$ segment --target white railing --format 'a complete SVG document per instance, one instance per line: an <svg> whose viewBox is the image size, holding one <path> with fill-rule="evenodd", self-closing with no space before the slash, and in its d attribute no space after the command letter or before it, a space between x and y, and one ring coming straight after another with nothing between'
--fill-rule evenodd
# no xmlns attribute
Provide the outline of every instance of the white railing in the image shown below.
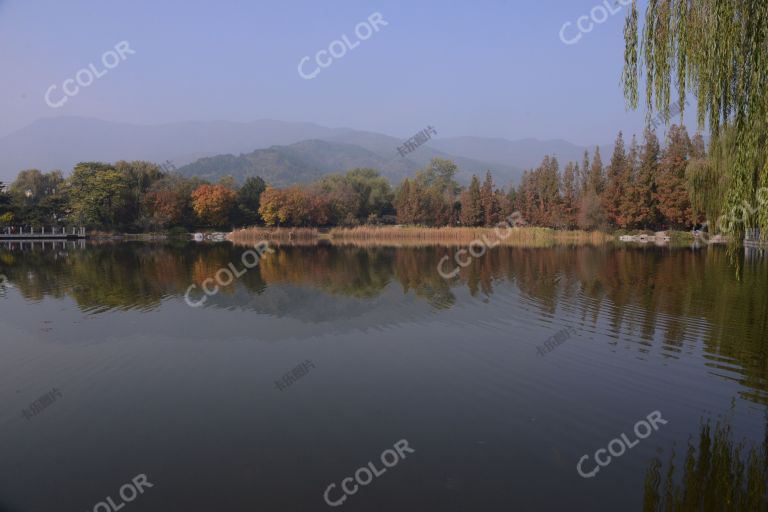
<svg viewBox="0 0 768 512"><path fill-rule="evenodd" d="M86 238L86 227L68 227L32 228L14 227L7 227L0 232L0 237L5 238Z"/></svg>

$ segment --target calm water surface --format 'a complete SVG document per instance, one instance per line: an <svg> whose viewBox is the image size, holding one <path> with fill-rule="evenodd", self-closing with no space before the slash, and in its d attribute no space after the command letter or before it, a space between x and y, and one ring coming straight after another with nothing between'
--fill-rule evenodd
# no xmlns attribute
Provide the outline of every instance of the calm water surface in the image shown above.
<svg viewBox="0 0 768 512"><path fill-rule="evenodd" d="M280 247L197 309L183 299L191 284L197 301L201 284L231 263L239 270L245 248L230 245L119 243L46 246L0 245L0 273L8 277L0 287L0 512L90 511L110 495L119 507L118 489L140 473L153 484L122 511L331 511L322 495L333 482L332 500L342 498L341 481L372 461L381 468L381 453L403 439L414 451L334 509L348 511L473 511L654 510L667 491L696 496L712 506L737 477L762 484L738 503L760 504L768 470L768 400L768 263L763 259L730 259L723 249L499 248L478 259L448 282L435 269L446 248ZM595 469L594 453L625 433L634 444L633 427L655 410L667 422L588 478L580 477L576 465L585 454L584 472ZM39 398L50 392L55 396L41 408Z"/></svg>

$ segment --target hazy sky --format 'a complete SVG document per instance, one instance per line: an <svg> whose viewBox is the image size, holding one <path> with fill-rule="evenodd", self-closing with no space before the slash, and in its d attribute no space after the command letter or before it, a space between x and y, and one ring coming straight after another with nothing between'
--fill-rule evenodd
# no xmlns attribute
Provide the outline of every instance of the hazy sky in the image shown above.
<svg viewBox="0 0 768 512"><path fill-rule="evenodd" d="M622 67L625 8L596 25L575 44L565 45L559 35L563 23L572 22L564 34L567 40L579 36L576 20L601 2L594 0L505 1L499 0L446 1L290 0L131 0L0 0L0 135L5 135L41 117L64 115L89 116L114 121L150 124L190 120L222 120L245 121L266 118L369 130L406 137L431 124L441 136L470 135L516 138L562 138L580 144L612 142L619 128L630 134L641 131L642 112L626 112L619 79ZM50 108L43 98L48 87L58 85L51 97L56 101L63 97L62 83L93 62L97 72L103 72L102 55L124 39L135 52L58 108ZM299 61L306 55L305 73L316 70L315 54L345 34L355 47L308 81L298 74ZM377 11L388 24L362 42L355 34L355 26Z"/></svg>

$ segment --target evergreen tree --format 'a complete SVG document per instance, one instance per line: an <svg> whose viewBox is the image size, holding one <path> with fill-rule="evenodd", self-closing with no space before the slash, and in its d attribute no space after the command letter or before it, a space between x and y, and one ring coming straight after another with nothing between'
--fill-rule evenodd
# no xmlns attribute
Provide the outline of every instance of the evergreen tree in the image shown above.
<svg viewBox="0 0 768 512"><path fill-rule="evenodd" d="M473 175L470 184L469 188L462 192L460 200L461 205L460 216L460 221L463 226L479 226L483 221L480 184L476 175Z"/></svg>
<svg viewBox="0 0 768 512"><path fill-rule="evenodd" d="M258 212L260 204L260 197L266 188L266 184L262 178L258 177L248 177L241 188L237 191L237 211L235 215L235 222L241 225L251 225L256 223L259 219Z"/></svg>
<svg viewBox="0 0 768 512"><path fill-rule="evenodd" d="M509 190L506 196L507 201L506 204L507 209L503 211L503 217L506 218L511 214L517 209L517 189L513 186L510 185Z"/></svg>
<svg viewBox="0 0 768 512"><path fill-rule="evenodd" d="M592 161L588 168L589 172L585 177L586 186L580 198L579 203L578 224L581 229L592 230L604 227L606 221L601 199L601 195L604 188L604 182L603 167L599 147L596 147ZM586 157L584 164L589 165Z"/></svg>
<svg viewBox="0 0 768 512"><path fill-rule="evenodd" d="M494 189L493 179L490 171L487 170L485 180L480 192L483 220L484 225L489 226L495 225L498 221L499 213L499 208Z"/></svg>
<svg viewBox="0 0 768 512"><path fill-rule="evenodd" d="M574 165L573 173L574 175L574 196L575 202L577 202L582 193L583 189L582 177L581 170L577 161Z"/></svg>
<svg viewBox="0 0 768 512"><path fill-rule="evenodd" d="M510 196L504 192L501 188L497 188L495 192L496 203L498 207L498 219L496 223L502 222L510 216L513 212L513 204L510 200Z"/></svg>
<svg viewBox="0 0 768 512"><path fill-rule="evenodd" d="M584 153L580 179L581 187L581 196L585 193L589 187L589 183L590 181L589 176L590 162L588 150L585 150Z"/></svg>
<svg viewBox="0 0 768 512"><path fill-rule="evenodd" d="M589 185L596 193L600 197L604 191L605 181L604 170L600 154L599 147L596 147L589 173Z"/></svg>

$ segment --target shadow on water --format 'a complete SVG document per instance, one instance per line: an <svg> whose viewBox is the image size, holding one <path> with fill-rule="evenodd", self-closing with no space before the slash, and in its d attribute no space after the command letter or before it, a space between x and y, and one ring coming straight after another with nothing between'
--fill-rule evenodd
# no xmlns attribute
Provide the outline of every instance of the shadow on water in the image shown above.
<svg viewBox="0 0 768 512"><path fill-rule="evenodd" d="M661 458L653 459L645 475L643 511L650 512L726 511L761 511L768 510L768 415L766 415L765 439L761 447L749 446L745 441L737 443L733 440L730 426L726 423L717 422L713 429L708 421L701 425L696 446L690 439L680 469L675 468L676 456L673 449L665 468Z"/></svg>

